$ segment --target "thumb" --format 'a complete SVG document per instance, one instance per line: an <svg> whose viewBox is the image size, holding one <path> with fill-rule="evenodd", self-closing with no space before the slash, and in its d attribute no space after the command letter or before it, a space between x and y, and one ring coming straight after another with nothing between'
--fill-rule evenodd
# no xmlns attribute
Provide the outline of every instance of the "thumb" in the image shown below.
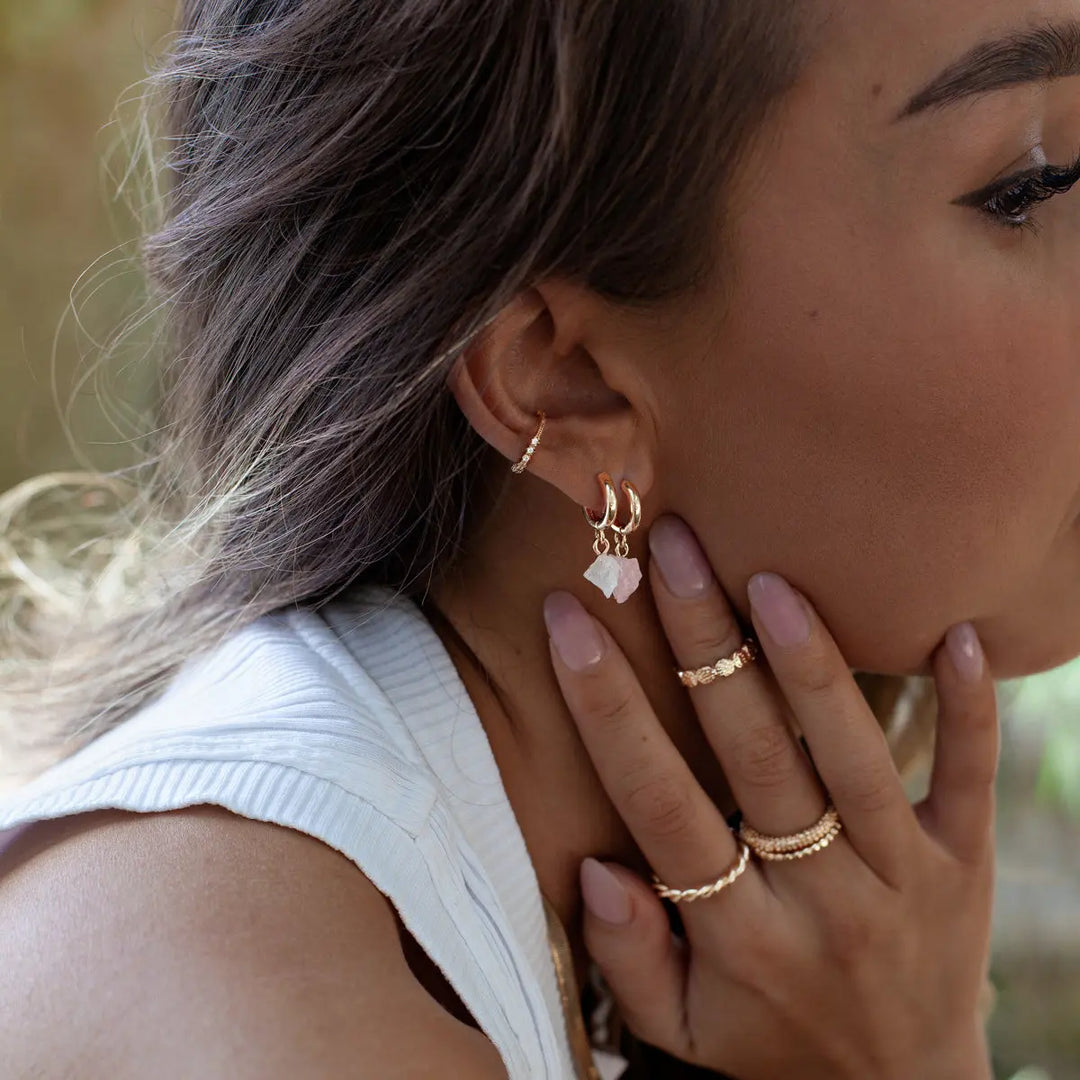
<svg viewBox="0 0 1080 1080"><path fill-rule="evenodd" d="M645 882L625 868L586 857L580 868L580 881L585 908L584 935L586 947L602 973L630 1030L640 1039L676 1056L688 1043L685 1020L684 995L688 960L686 949L671 932L668 917L660 899Z"/></svg>

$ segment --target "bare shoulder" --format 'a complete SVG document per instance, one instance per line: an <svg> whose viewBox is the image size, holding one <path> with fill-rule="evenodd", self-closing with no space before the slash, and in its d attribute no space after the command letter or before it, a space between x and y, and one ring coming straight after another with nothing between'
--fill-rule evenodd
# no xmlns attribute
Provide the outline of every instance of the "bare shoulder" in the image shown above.
<svg viewBox="0 0 1080 1080"><path fill-rule="evenodd" d="M395 910L348 859L308 836L274 825L250 821L213 806L160 814L94 813L28 827L0 856L0 1046L4 1047L6 1075L121 1080L145 1077L261 1078L413 1078L446 1075L495 1080L507 1075L496 1050L483 1034L457 1019L424 988L405 957Z"/></svg>

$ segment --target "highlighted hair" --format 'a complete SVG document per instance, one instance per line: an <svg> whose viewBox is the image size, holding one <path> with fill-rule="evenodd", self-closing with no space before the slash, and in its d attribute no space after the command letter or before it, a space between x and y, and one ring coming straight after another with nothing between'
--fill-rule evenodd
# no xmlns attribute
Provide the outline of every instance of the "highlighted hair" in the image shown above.
<svg viewBox="0 0 1080 1080"><path fill-rule="evenodd" d="M722 211L724 192L762 120L798 74L802 36L787 3L759 0L185 0L178 34L150 84L150 95L164 122L149 180L158 197L140 253L162 331L154 422L138 477L79 475L38 478L0 498L0 765L28 773L110 728L162 690L182 663L263 614L289 606L319 606L355 583L376 582L407 592L423 591L437 564L454 560L478 514L471 497L486 451L444 389L455 352L517 292L547 274L573 277L618 303L649 304L688 288L723 255L700 244Z"/></svg>

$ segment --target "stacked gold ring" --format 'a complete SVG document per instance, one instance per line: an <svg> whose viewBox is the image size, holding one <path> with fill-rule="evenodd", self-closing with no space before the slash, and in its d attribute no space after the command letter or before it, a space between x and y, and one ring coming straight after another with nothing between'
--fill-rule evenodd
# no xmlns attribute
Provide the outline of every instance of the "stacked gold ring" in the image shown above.
<svg viewBox="0 0 1080 1080"><path fill-rule="evenodd" d="M696 888L680 889L667 886L655 873L652 877L652 886L659 896L677 903L688 902L714 896L734 883L747 869L751 854L765 861L782 861L800 859L820 851L829 846L843 830L836 808L830 802L821 818L811 827L798 833L782 836L773 836L762 833L745 824L740 824L736 834L739 840L739 858L717 881Z"/></svg>
<svg viewBox="0 0 1080 1080"><path fill-rule="evenodd" d="M798 833L782 836L773 836L759 832L745 823L740 824L737 835L760 858L767 861L782 861L799 859L823 850L833 842L842 830L842 824L835 808L830 802L821 818L811 827Z"/></svg>

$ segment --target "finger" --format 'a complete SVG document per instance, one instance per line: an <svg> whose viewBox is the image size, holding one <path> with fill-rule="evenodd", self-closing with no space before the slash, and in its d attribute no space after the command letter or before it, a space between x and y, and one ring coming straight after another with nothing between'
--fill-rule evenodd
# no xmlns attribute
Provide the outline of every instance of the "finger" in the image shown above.
<svg viewBox="0 0 1080 1080"><path fill-rule="evenodd" d="M748 586L753 621L775 677L808 744L814 764L839 813L848 837L865 860L887 881L896 882L902 864L918 834L916 816L905 795L883 733L829 632L806 599L776 574L755 574Z"/></svg>
<svg viewBox="0 0 1080 1080"><path fill-rule="evenodd" d="M569 592L555 592L545 600L544 615L551 638L552 662L562 693L605 790L652 868L672 887L694 887L721 875L737 856L737 843L719 810L709 798L658 721L627 660L607 632Z"/></svg>
<svg viewBox="0 0 1080 1080"><path fill-rule="evenodd" d="M598 966L612 992L623 1019L638 1038L676 1055L688 1045L683 1000L687 966L687 953L671 934L667 913L651 888L625 868L586 858L581 865L580 878L585 910L583 929L586 948Z"/></svg>
<svg viewBox="0 0 1080 1080"><path fill-rule="evenodd" d="M734 798L749 825L774 836L798 832L813 824L825 810L825 796L810 763L794 735L786 716L787 706L763 664L754 663L730 676L689 690L706 736L720 761ZM735 652L746 637L702 550L688 525L672 515L657 519L650 531L650 577L656 606L680 669L698 669Z"/></svg>
<svg viewBox="0 0 1080 1080"><path fill-rule="evenodd" d="M982 858L993 845L994 793L1000 741L994 684L975 629L967 623L950 628L943 647L936 652L933 665L939 704L934 763L929 794L920 813L926 829L958 857L970 861Z"/></svg>

